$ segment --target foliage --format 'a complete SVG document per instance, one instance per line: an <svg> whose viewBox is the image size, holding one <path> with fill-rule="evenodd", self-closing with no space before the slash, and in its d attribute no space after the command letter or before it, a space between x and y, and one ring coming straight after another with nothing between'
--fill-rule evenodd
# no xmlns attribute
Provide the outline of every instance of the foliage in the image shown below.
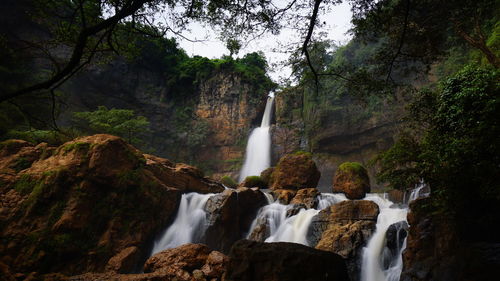
<svg viewBox="0 0 500 281"><path fill-rule="evenodd" d="M402 136L392 148L379 156L378 160L383 165L379 179L389 182L393 187L402 189L409 188L421 178L429 184L433 191L432 199L437 210L455 215L462 220L461 225L465 234L475 236L464 227L469 223L482 228L500 219L497 215L479 219L485 213L492 214L496 212L494 209L500 201L500 144L497 139L500 134L500 119L499 74L496 70L474 66L466 66L463 70L442 81L439 88L433 91L423 91L410 109L411 116L422 132L420 136L408 134ZM427 120L422 125L421 120Z"/></svg>
<svg viewBox="0 0 500 281"><path fill-rule="evenodd" d="M134 110L118 109L108 109L104 106L99 106L97 110L89 112L78 112L74 113L75 118L86 122L87 130L93 133L104 133L116 135L127 139L129 143L136 143L140 141L140 136L148 130L149 122L144 116L135 116Z"/></svg>

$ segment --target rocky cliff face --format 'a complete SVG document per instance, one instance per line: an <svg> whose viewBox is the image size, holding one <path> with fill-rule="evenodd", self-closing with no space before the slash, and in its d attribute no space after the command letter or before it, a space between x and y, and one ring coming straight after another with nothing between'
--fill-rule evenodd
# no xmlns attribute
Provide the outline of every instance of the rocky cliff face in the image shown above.
<svg viewBox="0 0 500 281"><path fill-rule="evenodd" d="M157 155L171 159L195 164L210 173L237 175L244 156L245 142L252 126L264 109L268 91L258 89L243 79L241 74L220 70L214 72L207 78L189 82L181 89L171 86L168 81L169 77L144 62L132 63L117 59L108 64L93 67L71 80L64 90L67 96L66 105L60 118L60 125L70 125L72 112L94 110L99 104L111 108L121 108L132 109L139 115L145 116L150 122L145 142L139 145L144 149L152 151Z"/></svg>
<svg viewBox="0 0 500 281"><path fill-rule="evenodd" d="M390 106L381 103L372 108L365 104L347 97L343 97L324 108L319 108L323 105L314 102L304 103L304 88L298 87L286 90L276 95L276 118L277 124L273 131L273 158L275 162L281 155L300 149L306 149L312 151L322 176L319 183L320 190L324 192L329 190L335 171L341 163L351 161L359 162L365 165L379 152L388 148L392 145L399 121L400 108L396 105ZM373 167L367 170L376 192L378 186L374 180L376 171Z"/></svg>
<svg viewBox="0 0 500 281"><path fill-rule="evenodd" d="M242 81L241 77L237 75L220 73L201 84L199 94L199 100L195 108L196 115L207 122L212 132L206 141L210 144L206 149L200 151L199 161L206 162L216 159L220 160L216 165L216 171L220 174L232 174L233 178L239 170L239 165L243 159L245 151L245 144L249 134L250 129L253 124L257 126L264 109L267 93L255 93L251 86Z"/></svg>

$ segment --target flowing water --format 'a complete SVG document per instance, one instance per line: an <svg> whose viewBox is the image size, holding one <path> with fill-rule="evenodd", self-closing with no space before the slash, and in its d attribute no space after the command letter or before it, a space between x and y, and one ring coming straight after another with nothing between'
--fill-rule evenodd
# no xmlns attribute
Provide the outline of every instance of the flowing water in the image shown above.
<svg viewBox="0 0 500 281"><path fill-rule="evenodd" d="M269 95L260 127L256 128L251 132L246 149L246 155L244 164L240 172L239 182L241 182L248 176L260 175L261 172L270 166L271 158L271 137L269 132L272 114L272 107L274 99L275 98Z"/></svg>
<svg viewBox="0 0 500 281"><path fill-rule="evenodd" d="M206 214L204 208L207 201L213 194L188 193L182 195L178 211L174 222L166 229L155 243L152 251L152 255L166 249L173 248L188 243L195 243L201 241L203 235L205 230Z"/></svg>
<svg viewBox="0 0 500 281"><path fill-rule="evenodd" d="M388 229L391 225L399 222L406 221L408 210L407 205L396 205L381 194L369 194L363 199L375 202L379 206L380 212L377 219L376 230L367 245L363 250L361 280L364 281L399 281L403 266L402 259L402 254L406 246L406 237L401 244L397 240L397 245L402 244L402 246L397 248L398 252L393 259L388 262L385 269L383 265L384 251L386 248L386 234ZM427 193L421 193L426 184L421 183L411 192L408 203L422 196L428 196Z"/></svg>
<svg viewBox="0 0 500 281"><path fill-rule="evenodd" d="M313 217L319 213L319 211L332 205L342 201L347 200L343 194L330 194L324 193L320 195L318 202L318 207L315 209L303 209L293 212L297 214L289 216L288 215L297 206L291 205L284 205L278 202L272 200L268 200L269 204L261 208L257 216L252 223L248 237L257 226L264 221L268 224L270 236L265 239L265 242L288 242L299 243L304 245L308 245L307 240L307 233Z"/></svg>

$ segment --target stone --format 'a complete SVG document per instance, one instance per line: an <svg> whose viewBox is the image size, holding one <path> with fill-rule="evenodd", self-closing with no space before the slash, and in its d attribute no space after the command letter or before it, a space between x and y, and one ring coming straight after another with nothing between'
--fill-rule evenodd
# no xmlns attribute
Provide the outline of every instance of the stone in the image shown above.
<svg viewBox="0 0 500 281"><path fill-rule="evenodd" d="M302 152L297 152L297 153L285 155L279 161L272 174L272 184L269 188L274 190L279 189L287 189L296 190L304 188L313 188L317 186L320 177L320 173L315 164L310 153Z"/></svg>
<svg viewBox="0 0 500 281"><path fill-rule="evenodd" d="M135 246L131 246L124 249L110 259L107 264L105 270L108 271L113 271L119 273L128 273L133 271L138 262L140 257L137 255L140 253L139 248Z"/></svg>
<svg viewBox="0 0 500 281"><path fill-rule="evenodd" d="M362 248L366 245L375 230L379 209L378 205L371 201L361 200L352 201L348 200L336 204L324 209L312 219L307 236L307 240L309 244L317 249L333 252L340 255L345 258L349 274L352 280L358 280L361 267L360 261L361 261Z"/></svg>
<svg viewBox="0 0 500 281"><path fill-rule="evenodd" d="M239 186L242 187L252 188L253 187L259 188L263 188L263 189L267 187L267 184L259 177L261 176L247 176Z"/></svg>
<svg viewBox="0 0 500 281"><path fill-rule="evenodd" d="M229 257L217 251L212 251L208 256L205 264L201 269L201 270L206 277L211 278L218 278L222 276L227 270L227 268L229 261Z"/></svg>
<svg viewBox="0 0 500 281"><path fill-rule="evenodd" d="M296 190L284 189L275 189L277 190L272 190L271 193L276 201L280 202L282 204L289 204L296 194Z"/></svg>
<svg viewBox="0 0 500 281"><path fill-rule="evenodd" d="M345 263L341 257L333 253L314 249L300 244L279 242L280 243L265 243L246 240L240 240L234 244L229 255L230 261L226 274L226 281L251 281L258 280L279 281L290 280L313 281L325 281L350 280L347 274Z"/></svg>
<svg viewBox="0 0 500 281"><path fill-rule="evenodd" d="M261 172L260 176L261 180L265 183L266 187L267 188L272 185L272 180L271 182L272 176L272 174L275 168L274 167L270 167Z"/></svg>
<svg viewBox="0 0 500 281"><path fill-rule="evenodd" d="M391 262L395 261L400 252L404 242L404 240L407 236L409 227L406 221L401 221L390 225L386 232L385 237L385 245L382 256L383 260L382 264L385 270L392 266Z"/></svg>
<svg viewBox="0 0 500 281"><path fill-rule="evenodd" d="M392 189L387 192L388 198L391 201L397 204L401 204L405 203L405 192L397 189Z"/></svg>
<svg viewBox="0 0 500 281"><path fill-rule="evenodd" d="M312 208L316 208L318 204L318 197L320 193L316 188L307 188L303 189L299 189L296 194L290 202L290 204L299 204L303 205L308 209Z"/></svg>
<svg viewBox="0 0 500 281"><path fill-rule="evenodd" d="M193 270L196 269L202 268L206 261L211 251L206 245L189 243L180 246L176 248L164 250L154 255L147 260L144 266L144 272L148 273L162 270L166 270L175 273L171 275L178 275L183 276Z"/></svg>
<svg viewBox="0 0 500 281"><path fill-rule="evenodd" d="M361 199L365 197L366 193L370 192L370 183L367 171L360 163L354 162L345 162L339 166L335 174L333 181L333 193L344 193L348 199L354 200L357 199Z"/></svg>
<svg viewBox="0 0 500 281"><path fill-rule="evenodd" d="M258 210L267 203L265 195L259 190L244 187L240 187L236 190L232 190L228 189L221 193L213 196L209 198L206 204L205 209L207 213L207 228L205 232L205 243L213 249L228 253L233 243L242 237L248 232L253 220L257 214Z"/></svg>

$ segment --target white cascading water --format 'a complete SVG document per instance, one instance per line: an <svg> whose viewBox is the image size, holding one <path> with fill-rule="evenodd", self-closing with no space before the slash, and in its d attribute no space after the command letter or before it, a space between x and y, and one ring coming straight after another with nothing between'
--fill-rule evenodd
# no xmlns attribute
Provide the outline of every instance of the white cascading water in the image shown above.
<svg viewBox="0 0 500 281"><path fill-rule="evenodd" d="M394 203L381 194L369 194L363 199L375 202L379 206L380 212L377 221L375 232L370 239L367 245L363 250L362 260L361 281L399 281L403 266L402 257L402 253L406 246L406 237L396 257L396 260L392 261L387 269L384 269L382 265L382 257L386 241L386 233L388 229L392 224L403 221L407 221L408 206L394 206ZM409 202L423 196L427 196L429 194L420 194L425 184L421 183L411 192Z"/></svg>
<svg viewBox="0 0 500 281"><path fill-rule="evenodd" d="M346 200L345 194L328 194L324 193L320 195L317 209L300 209L297 214L287 217L287 213L295 207L294 205L284 205L276 201L269 200L269 204L261 208L257 216L254 220L251 227L247 238L249 238L255 227L262 221L266 221L269 228L270 236L265 239L265 242L289 242L298 243L309 246L307 242L307 233L313 217L319 213L319 211L339 202Z"/></svg>
<svg viewBox="0 0 500 281"><path fill-rule="evenodd" d="M244 164L240 172L239 182L241 182L248 176L260 175L261 172L270 166L271 158L270 154L271 150L271 137L269 132L272 114L272 108L274 97L272 94L268 97L260 128L256 128L251 132L246 149L246 155Z"/></svg>
<svg viewBox="0 0 500 281"><path fill-rule="evenodd" d="M151 255L167 249L176 247L188 243L199 242L204 231L206 216L204 208L207 201L213 194L188 193L182 195L180 204L174 222L166 229L155 243Z"/></svg>

